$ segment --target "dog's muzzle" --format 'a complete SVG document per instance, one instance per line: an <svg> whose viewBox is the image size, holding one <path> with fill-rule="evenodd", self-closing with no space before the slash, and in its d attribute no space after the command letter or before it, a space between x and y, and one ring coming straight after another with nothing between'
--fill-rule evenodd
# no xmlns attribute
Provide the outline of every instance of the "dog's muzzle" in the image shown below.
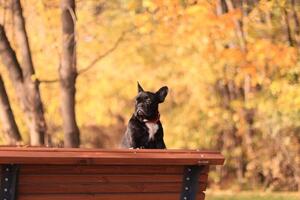
<svg viewBox="0 0 300 200"><path fill-rule="evenodd" d="M137 113L139 116L143 116L144 114L145 113L141 110L138 110Z"/></svg>
<svg viewBox="0 0 300 200"><path fill-rule="evenodd" d="M137 108L136 114L138 115L136 116L145 117L145 113L141 108Z"/></svg>

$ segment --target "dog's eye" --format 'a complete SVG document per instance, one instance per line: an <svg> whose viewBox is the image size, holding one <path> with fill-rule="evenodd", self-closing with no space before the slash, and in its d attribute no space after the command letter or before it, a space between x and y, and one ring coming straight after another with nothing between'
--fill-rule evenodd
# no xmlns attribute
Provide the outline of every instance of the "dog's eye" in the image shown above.
<svg viewBox="0 0 300 200"><path fill-rule="evenodd" d="M148 104L149 103L151 102L151 99L148 97L146 97L145 100Z"/></svg>

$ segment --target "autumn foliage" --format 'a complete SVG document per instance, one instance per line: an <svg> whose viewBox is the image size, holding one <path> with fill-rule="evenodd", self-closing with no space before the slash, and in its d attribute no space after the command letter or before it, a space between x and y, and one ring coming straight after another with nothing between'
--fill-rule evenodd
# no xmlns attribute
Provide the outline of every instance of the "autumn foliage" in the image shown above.
<svg viewBox="0 0 300 200"><path fill-rule="evenodd" d="M160 108L161 116L165 131L165 140L168 148L213 149L221 150L226 157L226 166L211 175L211 183L220 187L230 187L278 190L300 190L300 4L293 0L262 0L258 1L224 0L131 0L90 1L76 0L76 35L77 51L76 116L81 135L81 147L113 148L118 146L122 134L133 109L136 92L136 82L140 81L145 88L155 91L162 85L168 85L170 93ZM60 106L58 72L61 56L61 31L59 1L22 0L24 14L36 75L30 78L38 80L45 111L48 132L51 136L50 146L63 146L63 133ZM1 63L0 68L16 120L25 145L29 143L29 132L24 120L24 114L16 98L16 94L5 68ZM18 50L15 25L12 19L13 14L7 1L1 1L0 22L5 28L12 46ZM6 145L5 135L0 142Z"/></svg>

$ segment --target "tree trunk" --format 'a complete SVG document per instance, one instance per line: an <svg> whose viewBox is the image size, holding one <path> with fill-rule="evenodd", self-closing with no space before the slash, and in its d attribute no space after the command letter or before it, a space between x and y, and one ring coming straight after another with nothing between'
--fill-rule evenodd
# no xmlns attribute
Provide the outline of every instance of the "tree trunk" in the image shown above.
<svg viewBox="0 0 300 200"><path fill-rule="evenodd" d="M41 114L42 110L35 110L40 107L36 106L30 96L31 93L27 91L29 86L25 86L25 82L23 76L23 72L19 64L15 53L10 44L8 40L4 29L2 25L0 25L0 56L4 65L7 69L9 73L12 82L15 88L16 93L21 105L21 107L25 115L25 120L28 127L30 131L30 144L33 146L40 146L44 144L44 133L42 128L45 127L44 121L40 121L39 115Z"/></svg>
<svg viewBox="0 0 300 200"><path fill-rule="evenodd" d="M25 25L25 20L22 13L22 8L20 0L12 0L13 5L12 5L14 16L14 21L16 29L16 37L19 47L21 51L21 66L23 74L23 82L27 95L26 93L29 109L31 114L30 118L32 122L30 128L30 135L31 145L39 146L44 144L44 137L46 134L46 122L44 116L44 112L43 105L41 99L38 81L35 77L34 65L33 64L31 52Z"/></svg>
<svg viewBox="0 0 300 200"><path fill-rule="evenodd" d="M62 0L61 3L62 15L61 13L62 29L62 47L61 64L59 70L61 93L61 109L63 121L64 137L64 147L79 147L80 143L80 137L79 131L76 120L75 109L75 96L76 90L75 85L77 76L76 61L76 52L75 29L76 16L75 11L75 0Z"/></svg>
<svg viewBox="0 0 300 200"><path fill-rule="evenodd" d="M22 139L17 125L12 111L8 97L5 89L4 82L3 82L1 74L0 75L0 119L2 122L2 127L8 144L11 145L16 145L20 143L21 143Z"/></svg>
<svg viewBox="0 0 300 200"><path fill-rule="evenodd" d="M24 79L30 79L31 76L35 73L34 70L32 58L29 43L25 25L25 20L22 13L22 8L20 2L20 0L13 0L12 3L13 3L12 7L14 12L14 19L16 31L16 40L17 38L18 45L21 50L21 54L22 58L20 63L23 71L23 75Z"/></svg>
<svg viewBox="0 0 300 200"><path fill-rule="evenodd" d="M295 32L297 44L300 45L300 23L296 8L296 4L295 0L291 0L291 9L294 20L295 26Z"/></svg>
<svg viewBox="0 0 300 200"><path fill-rule="evenodd" d="M291 30L290 23L289 14L286 8L283 8L284 17L286 29L287 38L289 42L289 45L293 47L294 46L295 46L294 40L292 36L292 32Z"/></svg>
<svg viewBox="0 0 300 200"><path fill-rule="evenodd" d="M247 51L247 44L245 36L245 34L243 26L244 26L243 23L242 18L241 20L235 19L233 19L236 29L237 37L238 38L241 50L246 51ZM232 0L225 0L225 2L227 6L229 12L233 11L235 9ZM243 7L240 8L243 10Z"/></svg>
<svg viewBox="0 0 300 200"><path fill-rule="evenodd" d="M227 12L228 12L228 10L227 6L225 2L225 0L217 0L216 9L216 11L217 15L221 15Z"/></svg>

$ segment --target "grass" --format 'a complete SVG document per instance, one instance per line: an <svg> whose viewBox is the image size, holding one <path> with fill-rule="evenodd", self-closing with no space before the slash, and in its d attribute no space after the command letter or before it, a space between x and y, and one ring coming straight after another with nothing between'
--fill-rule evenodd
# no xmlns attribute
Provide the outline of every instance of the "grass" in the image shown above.
<svg viewBox="0 0 300 200"><path fill-rule="evenodd" d="M300 193L293 193L279 192L274 193L256 192L206 192L206 200L300 200Z"/></svg>

